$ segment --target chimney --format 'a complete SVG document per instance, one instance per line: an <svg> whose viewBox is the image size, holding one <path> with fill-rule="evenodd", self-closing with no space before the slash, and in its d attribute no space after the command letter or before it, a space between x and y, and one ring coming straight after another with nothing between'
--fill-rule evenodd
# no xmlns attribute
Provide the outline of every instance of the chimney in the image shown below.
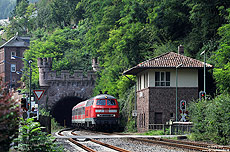
<svg viewBox="0 0 230 152"><path fill-rule="evenodd" d="M184 49L183 45L179 45L181 46L178 46L178 54L184 55Z"/></svg>

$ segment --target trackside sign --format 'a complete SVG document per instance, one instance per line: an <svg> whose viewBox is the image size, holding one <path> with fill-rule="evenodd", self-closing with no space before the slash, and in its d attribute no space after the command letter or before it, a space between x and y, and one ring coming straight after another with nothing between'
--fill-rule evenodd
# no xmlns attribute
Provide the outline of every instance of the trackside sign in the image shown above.
<svg viewBox="0 0 230 152"><path fill-rule="evenodd" d="M34 93L38 100L40 100L42 96L43 95L45 90L33 90Z"/></svg>

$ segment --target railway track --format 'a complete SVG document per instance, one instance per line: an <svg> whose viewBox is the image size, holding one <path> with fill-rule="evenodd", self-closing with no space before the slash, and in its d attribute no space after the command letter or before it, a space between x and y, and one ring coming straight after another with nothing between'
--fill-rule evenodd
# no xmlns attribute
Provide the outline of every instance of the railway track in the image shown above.
<svg viewBox="0 0 230 152"><path fill-rule="evenodd" d="M90 139L84 140L84 142L80 142L76 140L78 139L71 138L68 138L68 140L77 146L83 149L88 152L106 151L113 152L131 152L129 151L112 145L106 144L96 140ZM69 131L67 130L63 130L59 132L58 135L63 136L65 136L61 133L64 131ZM77 135L78 134L74 133L74 131L75 130L71 131L72 136L73 135Z"/></svg>
<svg viewBox="0 0 230 152"><path fill-rule="evenodd" d="M142 143L150 143L156 144L160 146L161 147L163 147L159 145L164 145L167 146L162 148L170 149L170 147L180 148L177 150L183 150L188 149L186 150L201 151L208 151L212 152L216 151L220 152L221 151L230 151L230 147L211 144L202 143L185 141L177 140L166 139L149 137L129 137L125 137L126 140L137 141L141 141L137 143L135 141L132 148L128 147L125 145L121 146L120 142L118 141L119 144L113 142L117 140L111 138L109 143L106 141L108 144L103 143L102 142L106 142L102 140L101 141L90 139L82 139L85 142L81 142L81 137L78 133L76 134L75 130L72 130L70 135L70 131L68 132L63 132L65 133L65 137L72 136L68 140L79 147L80 147L86 151L107 151L114 152L118 151L123 152L128 152L128 150L124 150L128 149L132 151L136 151L137 150L133 147L138 147L138 144L145 145L147 145ZM115 134L113 133L107 133L99 132L99 134L109 135L109 136ZM124 149L119 148L111 145L108 145L111 143L115 143L113 145L115 145L124 148ZM78 140L73 137L75 136L77 137L78 135ZM89 131L91 132L90 133L96 134L97 133ZM61 132L60 136L64 136ZM147 144L150 147L151 147L151 145ZM137 151L142 151L138 149ZM158 147L156 146L152 146L153 147ZM129 144L131 143L127 141ZM109 139L108 137L106 138ZM150 149L152 152L151 148Z"/></svg>
<svg viewBox="0 0 230 152"><path fill-rule="evenodd" d="M194 142L183 141L175 140L166 139L156 138L147 139L143 138L130 138L130 139L139 141L151 143L164 145L176 147L186 149L199 151L214 152L222 152L230 151L230 147L226 146L222 146L210 144L206 144Z"/></svg>

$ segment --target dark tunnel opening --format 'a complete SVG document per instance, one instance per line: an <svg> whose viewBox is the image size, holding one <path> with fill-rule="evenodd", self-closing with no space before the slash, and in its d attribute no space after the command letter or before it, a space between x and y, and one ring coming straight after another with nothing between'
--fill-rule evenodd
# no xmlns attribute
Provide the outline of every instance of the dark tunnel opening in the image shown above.
<svg viewBox="0 0 230 152"><path fill-rule="evenodd" d="M68 96L70 97L65 97L61 99L52 107L51 112L52 116L56 119L55 120L62 126L66 125L64 126L70 127L71 125L72 108L77 104L81 102L82 101L83 101L82 99L74 96Z"/></svg>

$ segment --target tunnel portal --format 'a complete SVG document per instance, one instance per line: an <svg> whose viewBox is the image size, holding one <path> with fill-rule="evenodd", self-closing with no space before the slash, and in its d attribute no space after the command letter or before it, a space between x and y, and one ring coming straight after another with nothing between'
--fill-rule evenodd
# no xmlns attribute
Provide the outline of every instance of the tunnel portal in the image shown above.
<svg viewBox="0 0 230 152"><path fill-rule="evenodd" d="M72 108L76 105L82 101L84 100L80 98L75 96L68 96L66 97L65 97L61 99L53 106L51 110L51 114L55 119L61 126L65 126L70 127L71 125Z"/></svg>

